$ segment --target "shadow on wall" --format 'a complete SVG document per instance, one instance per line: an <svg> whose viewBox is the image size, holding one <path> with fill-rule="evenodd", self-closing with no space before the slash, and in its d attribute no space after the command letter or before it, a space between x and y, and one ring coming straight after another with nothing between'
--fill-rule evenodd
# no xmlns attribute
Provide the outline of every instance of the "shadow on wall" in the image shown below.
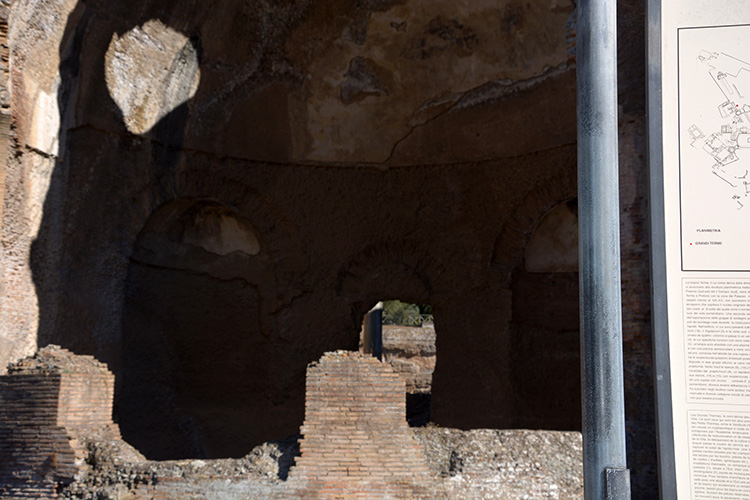
<svg viewBox="0 0 750 500"><path fill-rule="evenodd" d="M136 2L132 9L114 8L111 17L102 18L97 9L105 7L104 3L78 2L70 14L60 45L60 83L57 99L60 121L58 158L44 205L43 218L38 236L31 247L31 266L39 303L39 344L58 343L78 352L95 354L117 371L119 367L119 357L124 286L130 256L138 233L148 217L158 206L176 197L176 173L180 167L179 149L187 122L188 106L177 97L179 89L172 91L171 110L152 124L145 137L157 142L147 151L149 168L143 168L143 158L135 158L133 152L144 139L126 133L126 117L111 96L108 84L122 76L106 68L117 39L151 19L159 19L158 12L147 8L147 2ZM92 109L97 110L97 123L84 125L121 133L120 138L108 133L94 140L83 131L77 133L70 131L80 124L77 120ZM200 48L185 37L184 49L197 64ZM117 151L117 163L107 163L111 156L103 151ZM102 39L92 37L88 31L110 33ZM84 103L78 102L79 93L87 96ZM114 252L101 252L107 246L115 247ZM129 200L128 209L124 210L121 200Z"/></svg>
<svg viewBox="0 0 750 500"><path fill-rule="evenodd" d="M45 202L40 232L31 249L31 266L39 303L39 345L57 343L78 353L95 354L118 374L115 412L126 438L151 459L241 456L263 441L295 434L303 417L303 382L295 389L269 379L272 360L283 360L289 343L274 335L274 325L262 323L277 306L273 265L254 225L232 207L210 199L225 199L229 204L245 203L253 196L230 179L214 180L201 171L193 182L186 181L186 159L181 149L188 124L189 110L200 87L201 48L197 24L209 6L188 8L176 1L159 2L78 2L70 15L60 45L60 84L57 100L60 116L60 153ZM134 64L145 64L152 79L129 80ZM303 381L304 364L296 377ZM80 115L90 120L79 124Z"/></svg>
<svg viewBox="0 0 750 500"><path fill-rule="evenodd" d="M238 457L269 436L281 435L297 422L297 412L287 404L274 404L273 385L266 382L272 377L271 360L283 358L287 345L280 345L264 334L261 293L258 289L273 281L269 259L250 221L218 202L181 199L166 204L150 218L138 237L128 273L123 329L122 375L116 405L124 438L147 456L154 459L190 457Z"/></svg>
<svg viewBox="0 0 750 500"><path fill-rule="evenodd" d="M557 205L541 217L526 246L523 264L514 271L512 284L513 298L513 324L514 377L518 393L516 404L519 422L531 429L581 430L581 400L579 310L578 237L577 198Z"/></svg>
<svg viewBox="0 0 750 500"><path fill-rule="evenodd" d="M296 434L303 417L305 366L326 351L355 348L364 307L383 297L400 296L436 307L441 335L441 362L433 380L432 414L441 426L506 428L517 421L511 359L511 276L521 259L514 254L496 266L492 244L506 257L538 214L497 238L500 227L510 227L508 211L527 198L532 206L549 206L575 188L575 147L563 138L541 151L477 163L447 163L384 169L260 162L252 154L230 159L218 138L226 131L237 141L264 140L263 128L279 125L255 116L251 105L234 114L244 92L276 83L281 107L304 72L280 64L287 30L314 2L265 5L239 0L207 2L92 0L75 4L59 46L61 83L58 93L60 152L44 207L41 229L32 249L31 265L39 303L39 345L55 343L106 362L117 376L117 414L124 433L153 458L242 455L255 444ZM574 102L570 71L534 84L519 104L508 97L474 108L477 113L497 113L503 123L510 121L502 111L518 104L520 117L530 115L522 103L551 91ZM155 85L129 84L130 68L142 60ZM247 122L253 133L226 125L230 116L234 123ZM216 143L203 137L210 127L219 130ZM268 23L268 11L282 16L278 23ZM259 90L253 104L269 95ZM274 119L283 113L275 109L267 113ZM167 48L152 55L153 45Z"/></svg>

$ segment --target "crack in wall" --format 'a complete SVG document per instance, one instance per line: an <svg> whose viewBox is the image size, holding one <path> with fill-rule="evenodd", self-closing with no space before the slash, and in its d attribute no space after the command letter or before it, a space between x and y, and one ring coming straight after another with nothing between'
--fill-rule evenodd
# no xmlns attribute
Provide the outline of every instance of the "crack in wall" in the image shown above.
<svg viewBox="0 0 750 500"><path fill-rule="evenodd" d="M519 80L502 79L494 80L460 93L453 103L433 116L421 122L411 126L406 134L405 134L394 143L387 158L379 163L386 164L392 160L398 147L418 128L426 126L454 109L459 110L477 106L494 104L512 95L529 90L552 78L559 76L570 70L574 65L568 62L564 62L555 67L545 67L542 72L530 78ZM428 104L436 101L428 101L411 113L410 124L419 112L429 108Z"/></svg>

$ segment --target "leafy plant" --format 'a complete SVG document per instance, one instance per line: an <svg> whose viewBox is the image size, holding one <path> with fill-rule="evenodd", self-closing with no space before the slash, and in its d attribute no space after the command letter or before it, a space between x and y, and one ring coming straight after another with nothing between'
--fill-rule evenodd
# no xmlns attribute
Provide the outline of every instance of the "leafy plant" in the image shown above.
<svg viewBox="0 0 750 500"><path fill-rule="evenodd" d="M416 326L421 326L423 321L427 319L432 320L430 305L421 305L402 302L398 300L389 300L383 302L383 310L382 323L389 325Z"/></svg>

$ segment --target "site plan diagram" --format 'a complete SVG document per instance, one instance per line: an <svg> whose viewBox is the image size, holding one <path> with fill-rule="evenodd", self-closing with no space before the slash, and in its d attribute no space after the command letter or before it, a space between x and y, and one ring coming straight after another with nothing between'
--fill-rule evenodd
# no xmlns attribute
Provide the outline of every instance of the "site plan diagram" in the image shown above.
<svg viewBox="0 0 750 500"><path fill-rule="evenodd" d="M750 271L750 249L742 246L750 232L750 25L678 29L680 196L682 264L683 271Z"/></svg>

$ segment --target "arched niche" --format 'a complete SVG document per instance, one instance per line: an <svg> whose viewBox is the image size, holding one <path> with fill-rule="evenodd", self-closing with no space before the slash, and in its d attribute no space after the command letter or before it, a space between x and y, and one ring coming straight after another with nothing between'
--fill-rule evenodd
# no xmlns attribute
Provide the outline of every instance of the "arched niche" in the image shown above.
<svg viewBox="0 0 750 500"><path fill-rule="evenodd" d="M514 376L517 393L517 418L519 427L565 430L580 429L580 352L579 331L577 198L557 204L540 217L526 244L523 263L514 270L512 277L513 314L512 321L514 360Z"/></svg>
<svg viewBox="0 0 750 500"><path fill-rule="evenodd" d="M285 398L276 381L286 347L266 321L264 298L274 290L273 268L263 241L250 220L224 204L211 200L177 199L162 206L146 222L137 239L128 271L125 309L123 318L122 375L116 398L116 413L124 438L151 459L238 457L244 455L257 444L295 434L302 419L302 405Z"/></svg>
<svg viewBox="0 0 750 500"><path fill-rule="evenodd" d="M524 262L526 271L533 273L555 273L578 272L578 212L577 197L566 202L558 204L543 216L531 235L525 249Z"/></svg>

